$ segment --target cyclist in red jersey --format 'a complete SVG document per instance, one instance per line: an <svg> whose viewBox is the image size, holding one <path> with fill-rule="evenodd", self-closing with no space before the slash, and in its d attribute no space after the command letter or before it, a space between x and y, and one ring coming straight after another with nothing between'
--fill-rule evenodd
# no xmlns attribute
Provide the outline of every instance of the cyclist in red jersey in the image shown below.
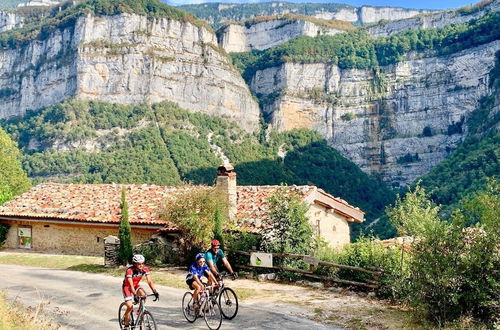
<svg viewBox="0 0 500 330"><path fill-rule="evenodd" d="M127 309L124 314L124 325L128 326L130 322L130 314L132 311L133 305L133 301L138 301L138 296L145 295L145 291L139 286L139 284L143 276L145 276L147 282L154 294L157 299L159 298L159 294L156 290L151 280L149 267L144 266L145 257L141 255L134 255L132 260L133 266L128 268L126 271L125 276L122 287L122 290Z"/></svg>

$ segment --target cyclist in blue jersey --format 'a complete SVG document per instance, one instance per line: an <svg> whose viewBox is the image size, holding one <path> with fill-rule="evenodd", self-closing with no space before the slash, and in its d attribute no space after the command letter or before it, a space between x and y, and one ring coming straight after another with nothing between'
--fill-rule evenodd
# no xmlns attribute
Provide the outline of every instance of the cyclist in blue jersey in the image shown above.
<svg viewBox="0 0 500 330"><path fill-rule="evenodd" d="M210 282L215 283L216 281L214 275L210 271L209 267L205 263L205 253L198 253L196 256L196 261L189 267L189 271L186 277L186 283L190 289L194 291L193 295L194 307L198 309L199 305L198 299L200 293L203 292L204 285L201 281L201 279L204 275Z"/></svg>
<svg viewBox="0 0 500 330"><path fill-rule="evenodd" d="M214 238L211 243L211 248L205 254L206 261L210 270L216 279L218 277L219 273L217 266L217 262L221 260L225 267L230 273L233 277L233 279L237 277L237 274L233 272L233 270L223 251L220 248L220 242Z"/></svg>

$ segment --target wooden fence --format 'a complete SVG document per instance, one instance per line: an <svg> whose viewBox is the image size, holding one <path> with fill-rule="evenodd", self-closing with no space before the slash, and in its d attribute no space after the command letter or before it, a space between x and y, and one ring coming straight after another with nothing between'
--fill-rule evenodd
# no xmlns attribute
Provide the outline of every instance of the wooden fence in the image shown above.
<svg viewBox="0 0 500 330"><path fill-rule="evenodd" d="M308 270L277 266L257 266L249 264L245 265L238 265L239 268L246 269L263 268L294 272L294 273L298 273L305 277L316 279L326 282L332 282L350 285L366 287L373 289L377 289L380 285L380 279L383 274L383 270L371 268L370 269L346 265L337 264L320 260L311 256L305 255L285 253L271 253L273 260L275 257L282 258L302 259L306 264L310 264ZM313 274L318 265L335 268L356 271L368 274L372 277L364 282L352 281ZM250 256L252 252L258 252L256 251L233 251L234 253L247 256Z"/></svg>

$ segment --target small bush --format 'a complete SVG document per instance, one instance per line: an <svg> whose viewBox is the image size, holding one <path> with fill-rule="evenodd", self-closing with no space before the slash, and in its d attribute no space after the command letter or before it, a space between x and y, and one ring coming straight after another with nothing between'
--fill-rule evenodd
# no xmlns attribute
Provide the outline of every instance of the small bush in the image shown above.
<svg viewBox="0 0 500 330"><path fill-rule="evenodd" d="M378 269L383 270L384 274L380 280L382 284L377 294L382 297L396 299L404 294L404 289L399 281L401 274L406 272L406 261L400 247L396 246L387 248L372 238L366 237L362 237L355 243L346 245L343 249L339 251L326 247L320 248L317 255L320 260L346 265L370 269ZM363 282L374 279L370 274L354 270L339 269L323 266L317 268L316 273L325 276L329 276L340 279Z"/></svg>
<svg viewBox="0 0 500 330"><path fill-rule="evenodd" d="M425 126L423 130L422 135L425 137L429 137L434 135L430 126Z"/></svg>
<svg viewBox="0 0 500 330"><path fill-rule="evenodd" d="M356 115L352 113L346 113L341 116L341 119L345 121L349 121L355 119L356 117Z"/></svg>
<svg viewBox="0 0 500 330"><path fill-rule="evenodd" d="M8 231L9 233L10 225L6 224L0 224L0 245L1 247L4 243L7 237Z"/></svg>

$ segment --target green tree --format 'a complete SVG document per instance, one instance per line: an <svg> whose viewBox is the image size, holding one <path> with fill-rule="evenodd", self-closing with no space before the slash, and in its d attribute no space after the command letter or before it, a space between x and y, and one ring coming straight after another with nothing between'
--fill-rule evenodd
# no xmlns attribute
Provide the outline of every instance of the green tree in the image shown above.
<svg viewBox="0 0 500 330"><path fill-rule="evenodd" d="M407 193L403 199L398 196L394 207L387 210L386 212L392 224L397 230L399 235L421 236L426 234L440 224L440 220L438 215L440 208L427 199L426 193L423 188L417 185L414 190Z"/></svg>
<svg viewBox="0 0 500 330"><path fill-rule="evenodd" d="M395 207L386 212L400 234L409 234L414 236L407 268L406 281L409 287L406 295L408 302L416 308L417 313L424 314L427 319L440 326L444 326L448 322L468 316L487 324L494 324L500 322L498 312L500 297L500 239L499 218L497 210L500 200L498 183L493 180L488 189L464 201L461 209L456 209L446 221L439 218L439 208L431 203L422 187L417 186L414 191L406 193L406 199L398 199Z"/></svg>
<svg viewBox="0 0 500 330"><path fill-rule="evenodd" d="M224 250L224 246L223 227L223 221L222 214L219 208L217 208L214 213L213 217L214 225L213 237L219 241L221 245L221 249Z"/></svg>
<svg viewBox="0 0 500 330"><path fill-rule="evenodd" d="M306 216L307 208L306 204L296 195L292 193L288 193L283 189L279 189L269 197L268 201L269 205L269 221L270 229L266 230L263 235L262 246L265 251L280 253L290 253L309 254L314 244L313 231Z"/></svg>
<svg viewBox="0 0 500 330"><path fill-rule="evenodd" d="M121 263L126 264L132 260L133 249L131 241L131 227L129 222L128 211L128 204L126 200L126 193L125 188L122 188L121 195L121 206L120 204L121 212L121 218L119 230L120 247L119 250L119 259Z"/></svg>
<svg viewBox="0 0 500 330"><path fill-rule="evenodd" d="M159 212L162 219L170 221L177 225L181 234L183 247L186 254L196 251L200 251L209 245L215 231L215 223L214 219L216 213L225 214L224 210L227 204L224 199L219 190L215 188L205 188L187 187L184 191L178 194L174 198L166 200L162 210Z"/></svg>
<svg viewBox="0 0 500 330"><path fill-rule="evenodd" d="M0 128L0 201L0 205L13 197L26 191L31 187L31 183L21 166L19 159L19 151L16 144L7 134L4 130Z"/></svg>

